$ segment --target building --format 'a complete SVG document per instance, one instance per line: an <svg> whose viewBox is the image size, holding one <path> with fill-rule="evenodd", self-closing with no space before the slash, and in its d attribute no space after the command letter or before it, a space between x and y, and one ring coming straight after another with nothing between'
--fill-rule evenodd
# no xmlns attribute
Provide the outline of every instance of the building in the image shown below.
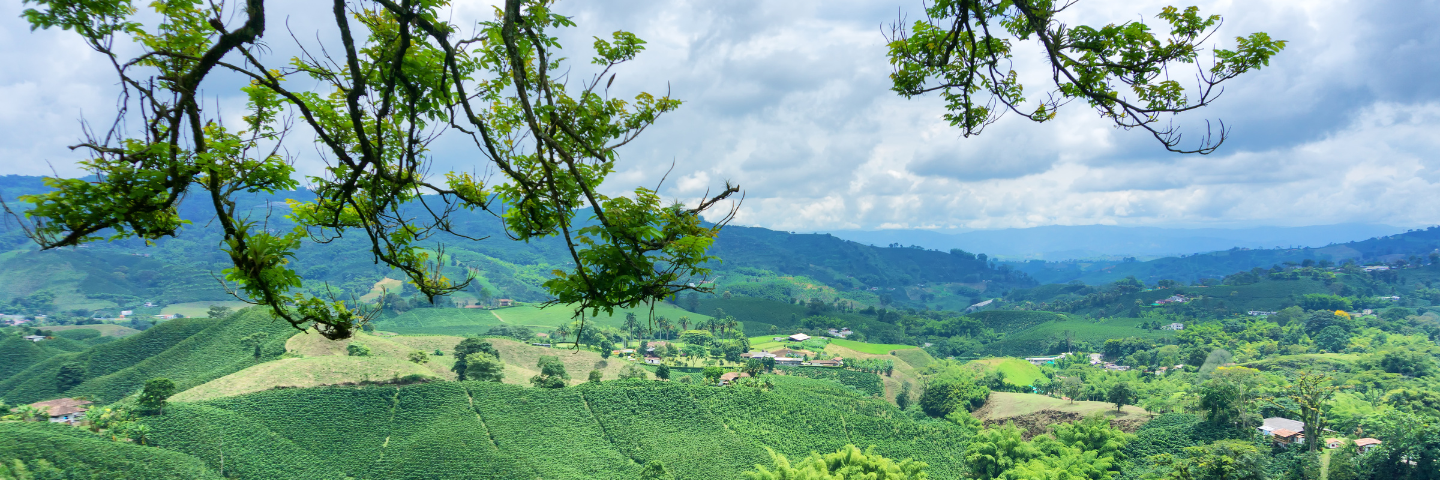
<svg viewBox="0 0 1440 480"><path fill-rule="evenodd" d="M1298 444L1303 444L1304 440L1303 433L1282 428L1280 429L1275 429L1272 433L1272 438L1275 443L1283 445Z"/></svg>
<svg viewBox="0 0 1440 480"><path fill-rule="evenodd" d="M743 372L727 372L722 375L719 380L719 385L729 385L739 378L747 378L751 375Z"/></svg>
<svg viewBox="0 0 1440 480"><path fill-rule="evenodd" d="M1274 315L1278 312L1268 311L1247 311L1248 315L1253 316L1267 316Z"/></svg>
<svg viewBox="0 0 1440 480"><path fill-rule="evenodd" d="M497 301L499 307L510 307L514 305L514 301L511 299L498 299Z"/></svg>
<svg viewBox="0 0 1440 480"><path fill-rule="evenodd" d="M1049 363L1052 363L1071 354L1069 353L1063 353L1057 356L1047 357L1028 357L1024 360L1034 365L1039 366Z"/></svg>
<svg viewBox="0 0 1440 480"><path fill-rule="evenodd" d="M774 358L777 356L774 354L763 350L758 352L748 352L740 354L741 358L753 358L757 359L770 358Z"/></svg>
<svg viewBox="0 0 1440 480"><path fill-rule="evenodd" d="M656 353L662 353L668 344L667 342L663 341L655 341L653 342L648 342L646 345L645 351L647 355L652 355Z"/></svg>
<svg viewBox="0 0 1440 480"><path fill-rule="evenodd" d="M646 356L644 359L645 363L652 365L658 365L662 363L661 358L652 356Z"/></svg>
<svg viewBox="0 0 1440 480"><path fill-rule="evenodd" d="M1358 453L1365 453L1369 451L1382 443L1380 440L1368 437L1355 440Z"/></svg>
<svg viewBox="0 0 1440 480"><path fill-rule="evenodd" d="M1185 303L1190 300L1182 295L1173 295L1173 296L1154 302L1153 305L1163 305L1175 303Z"/></svg>
<svg viewBox="0 0 1440 480"><path fill-rule="evenodd" d="M843 366L843 359L839 358L835 358L837 359L815 360L808 363L812 366L835 367Z"/></svg>
<svg viewBox="0 0 1440 480"><path fill-rule="evenodd" d="M775 357L774 361L777 366L797 366L802 364L803 360L799 358L787 357Z"/></svg>
<svg viewBox="0 0 1440 480"><path fill-rule="evenodd" d="M982 309L990 305L994 302L994 299L986 300L985 301L974 304L970 306L965 309L965 313L973 313Z"/></svg>
<svg viewBox="0 0 1440 480"><path fill-rule="evenodd" d="M798 333L788 336L788 340L796 342L802 342L812 338L808 335L803 333Z"/></svg>
<svg viewBox="0 0 1440 480"><path fill-rule="evenodd" d="M30 406L47 412L50 422L73 424L84 419L88 407L92 402L84 400L79 400L72 398L61 398L59 399L51 400L30 404Z"/></svg>
<svg viewBox="0 0 1440 480"><path fill-rule="evenodd" d="M1178 331L1184 329L1184 325L1181 323L1172 323L1167 325L1162 325L1160 328L1163 330L1174 330Z"/></svg>
<svg viewBox="0 0 1440 480"><path fill-rule="evenodd" d="M27 340L34 342L38 342L46 339L47 337L40 335L28 335L23 337L26 341Z"/></svg>

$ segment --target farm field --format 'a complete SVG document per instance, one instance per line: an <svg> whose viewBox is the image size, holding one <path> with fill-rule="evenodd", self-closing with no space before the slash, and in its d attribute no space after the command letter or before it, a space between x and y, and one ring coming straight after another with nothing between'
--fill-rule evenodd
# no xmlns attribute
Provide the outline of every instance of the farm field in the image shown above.
<svg viewBox="0 0 1440 480"><path fill-rule="evenodd" d="M1072 402L1058 398L1035 394L1007 392L992 392L985 406L973 413L975 417L983 421L994 421L1034 414L1043 411L1052 411L1078 414L1082 417L1100 413L1115 420L1142 420L1148 418L1144 410L1136 406L1125 406L1118 415L1113 404L1103 402L1083 401Z"/></svg>
<svg viewBox="0 0 1440 480"><path fill-rule="evenodd" d="M238 478L295 479L392 478L559 478L634 479L647 461L661 461L676 478L737 479L756 464L769 464L766 446L795 459L814 451L832 451L846 444L875 445L877 452L890 458L922 457L934 478L960 478L966 430L948 422L916 419L879 399L869 398L829 382L789 376L774 376L774 390L687 385L676 382L616 381L552 390L476 382L441 382L408 386L340 387L272 390L202 402L173 402L164 415L144 418L156 448L188 454L216 470L223 458L214 446L223 441L226 472ZM314 422L315 415L324 415L328 421Z"/></svg>
<svg viewBox="0 0 1440 480"><path fill-rule="evenodd" d="M492 326L504 324L529 326L544 331L572 322L572 312L564 307L558 306L542 309L537 306L522 305L491 310L451 308L430 308L410 310L394 317L377 320L375 325L382 330L408 335L417 334L450 335L481 335ZM633 312L643 321L651 313L648 307L638 307L631 309L617 309L613 315L604 315L587 319L603 327L618 327L622 325L627 312ZM673 321L682 316L690 317L692 323L712 318L706 315L690 313L669 303L655 306L655 315L667 317Z"/></svg>
<svg viewBox="0 0 1440 480"><path fill-rule="evenodd" d="M125 326L114 324L92 324L90 325L79 325L51 326L43 327L44 330L56 332L71 330L75 330L90 329L100 331L102 336L121 337L125 337L141 331Z"/></svg>
<svg viewBox="0 0 1440 480"><path fill-rule="evenodd" d="M1007 334L1002 340L987 346L983 353L993 355L1016 356L1016 357L1045 355L1047 347L1068 337L1074 342L1087 342L1093 347L1098 347L1111 338L1135 337L1156 339L1174 337L1175 331L1142 329L1137 327L1148 320L1135 318L1109 318L1097 321L1072 320L1064 321L1049 321L1027 329Z"/></svg>
<svg viewBox="0 0 1440 480"><path fill-rule="evenodd" d="M912 345L890 344L875 344L843 339L832 339L831 343L835 345L866 353L880 355L884 355L896 350L917 349L918 347Z"/></svg>
<svg viewBox="0 0 1440 480"><path fill-rule="evenodd" d="M996 357L970 361L969 364L982 365L987 368L994 369L1005 375L1006 383L1023 387L1032 385L1035 381L1044 378L1041 368L1019 358L1007 357Z"/></svg>
<svg viewBox="0 0 1440 480"><path fill-rule="evenodd" d="M179 314L189 318L204 318L208 317L208 311L211 305L230 307L233 312L253 305L244 302L236 301L204 301L170 304L160 309L160 314L169 315Z"/></svg>

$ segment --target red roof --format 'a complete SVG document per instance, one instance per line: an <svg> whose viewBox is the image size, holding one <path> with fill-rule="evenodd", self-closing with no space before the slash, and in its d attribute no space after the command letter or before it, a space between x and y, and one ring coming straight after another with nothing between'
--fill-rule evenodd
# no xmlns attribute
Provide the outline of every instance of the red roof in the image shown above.
<svg viewBox="0 0 1440 480"><path fill-rule="evenodd" d="M1372 438L1363 438L1355 440L1355 444L1361 447L1371 445L1377 445L1382 443L1380 440Z"/></svg>
<svg viewBox="0 0 1440 480"><path fill-rule="evenodd" d="M1281 428L1283 429L1276 429L1272 432L1275 436L1288 438L1289 437L1300 435L1300 432L1297 432Z"/></svg>

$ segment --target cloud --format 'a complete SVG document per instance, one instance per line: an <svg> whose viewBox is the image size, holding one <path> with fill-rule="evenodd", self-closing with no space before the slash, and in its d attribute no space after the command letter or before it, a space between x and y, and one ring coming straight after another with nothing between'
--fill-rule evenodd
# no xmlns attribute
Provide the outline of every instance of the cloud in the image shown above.
<svg viewBox="0 0 1440 480"><path fill-rule="evenodd" d="M1440 124L1440 63L1428 59L1440 46L1440 2L1278 1L1199 1L1202 12L1224 14L1226 22L1211 43L1228 47L1236 36L1262 30L1291 43L1267 68L1232 81L1216 105L1177 118L1189 139L1204 131L1204 120L1223 120L1233 136L1219 152L1205 157L1168 154L1146 132L1116 130L1081 102L1069 104L1055 121L1037 125L1010 114L977 137L964 138L944 121L941 100L931 95L906 101L890 91L882 28L903 12L915 19L921 2L805 1L633 2L561 2L555 7L581 25L560 35L572 61L570 89L597 73L587 62L593 38L626 28L648 41L646 52L618 69L612 94L625 97L641 91L667 92L687 102L621 151L618 169L603 189L612 195L652 185L669 172L662 194L687 201L733 180L748 194L736 223L792 230L859 228L992 228L1068 224L1113 224L1185 226L1300 225L1347 222L1386 223L1407 226L1440 223L1440 209L1422 201L1440 192L1440 161L1434 133ZM114 110L114 81L106 68L67 32L29 32L14 6L0 8L0 40L22 47L0 50L0 60L18 66L0 73L0 173L44 174L49 160L64 174L74 174L79 155L63 148L78 139L76 118L105 119ZM1063 19L1073 25L1152 19L1168 1L1082 0ZM483 160L464 139L448 137L434 144L435 170L486 170ZM1049 69L1034 55L1016 63L1031 88L1043 87ZM458 2L454 16L465 23L489 17L492 2ZM292 149L302 172L317 172L322 162L312 146L299 141ZM325 17L296 10L289 15L297 33L323 28ZM287 35L267 36L283 59ZM208 87L216 93L233 86L228 79Z"/></svg>

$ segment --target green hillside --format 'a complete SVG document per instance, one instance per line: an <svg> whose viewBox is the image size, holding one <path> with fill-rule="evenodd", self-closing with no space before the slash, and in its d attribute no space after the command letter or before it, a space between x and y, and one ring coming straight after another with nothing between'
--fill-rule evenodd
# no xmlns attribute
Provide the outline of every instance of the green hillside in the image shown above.
<svg viewBox="0 0 1440 480"><path fill-rule="evenodd" d="M37 479L64 478L183 480L199 480L224 478L195 458L178 452L117 441L73 427L45 422L0 422L0 461L11 466L16 459L25 463ZM34 469L42 460L50 464L56 470L43 472Z"/></svg>
<svg viewBox="0 0 1440 480"><path fill-rule="evenodd" d="M61 396L89 395L105 401L113 401L133 393L149 378L169 377L182 389L215 379L282 354L285 340L296 332L289 324L271 318L261 309L251 309L237 314L226 320L196 319L180 319L164 322L143 332L80 352L56 355L0 382L0 397L13 402L33 402ZM83 383L64 390L59 389L56 377L63 364L78 363L84 370ZM240 337L263 331L268 335L260 359L254 358L253 351L241 344Z"/></svg>
<svg viewBox="0 0 1440 480"><path fill-rule="evenodd" d="M214 447L224 441L227 474L249 479L432 478L635 478L644 462L661 460L679 478L740 478L740 472L769 460L765 447L793 456L835 449L847 443L876 446L879 452L893 458L923 456L934 478L958 478L964 431L948 422L914 420L881 400L864 398L829 382L774 376L775 390L694 386L673 382L608 382L558 390L532 389L494 383L446 382L400 387L329 388L274 390L198 403L172 404L164 416L147 419L157 446L193 455L217 469L221 452Z"/></svg>
<svg viewBox="0 0 1440 480"><path fill-rule="evenodd" d="M7 379L36 364L54 355L55 353L42 348L34 342L16 336L0 340L0 379Z"/></svg>

